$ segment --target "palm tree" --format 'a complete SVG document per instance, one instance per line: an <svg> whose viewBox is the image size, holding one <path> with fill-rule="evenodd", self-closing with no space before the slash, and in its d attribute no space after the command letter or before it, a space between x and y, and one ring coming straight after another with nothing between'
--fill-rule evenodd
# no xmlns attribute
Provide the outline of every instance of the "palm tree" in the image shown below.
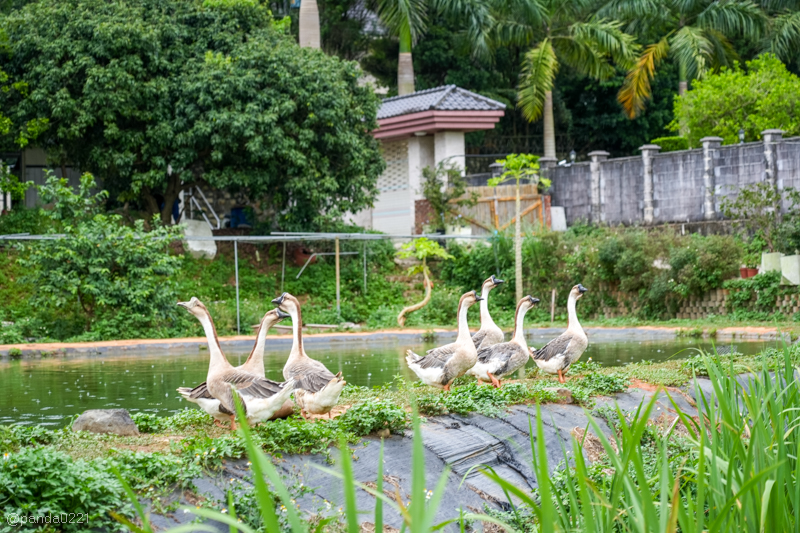
<svg viewBox="0 0 800 533"><path fill-rule="evenodd" d="M398 95L404 95L414 92L415 88L412 52L412 48L421 34L425 31L427 10L428 6L426 0L379 0L378 7L378 14L383 23L391 33L398 36L400 45L398 67Z"/></svg>
<svg viewBox="0 0 800 533"><path fill-rule="evenodd" d="M302 0L299 12L299 45L302 47L308 47L318 49L322 48L321 47L319 13L317 0Z"/></svg>
<svg viewBox="0 0 800 533"><path fill-rule="evenodd" d="M761 3L765 13L770 17L767 23L766 34L761 47L763 51L773 53L785 63L789 63L800 58L800 0L766 0Z"/></svg>
<svg viewBox="0 0 800 533"><path fill-rule="evenodd" d="M655 42L647 46L627 75L618 97L627 115L632 118L642 111L651 93L650 83L660 62L670 57L677 63L679 74L679 95L684 95L691 79L700 78L711 69L731 64L738 57L729 39L739 36L754 40L760 36L766 18L764 12L752 0L668 0L662 3L651 0L613 0L600 10L601 15L613 17L623 22L629 32L652 37Z"/></svg>

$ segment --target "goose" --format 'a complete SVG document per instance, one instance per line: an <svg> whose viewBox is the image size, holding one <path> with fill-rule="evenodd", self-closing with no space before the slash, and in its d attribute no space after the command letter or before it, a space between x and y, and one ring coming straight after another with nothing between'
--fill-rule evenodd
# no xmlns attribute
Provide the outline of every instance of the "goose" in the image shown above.
<svg viewBox="0 0 800 533"><path fill-rule="evenodd" d="M538 350L533 350L532 355L534 360L540 369L549 374L557 374L560 383L566 383L563 374L569 369L570 365L579 359L588 346L588 337L578 321L576 310L576 303L587 290L581 283L571 289L568 300L568 329L558 337L554 339Z"/></svg>
<svg viewBox="0 0 800 533"><path fill-rule="evenodd" d="M479 349L477 355L477 363L466 373L478 378L479 384L482 380L490 381L495 388L500 388L500 378L511 374L525 365L531 355L524 336L524 317L528 310L541 301L529 295L524 297L518 302L515 314L515 320L514 335L510 341L495 344Z"/></svg>
<svg viewBox="0 0 800 533"><path fill-rule="evenodd" d="M296 381L295 401L301 409L301 416L306 419L306 414L326 414L332 419L331 411L338 401L346 382L342 377L341 371L334 375L320 362L309 357L304 351L302 336L302 317L300 303L295 297L285 292L271 302L290 315L292 319L293 342L290 354L283 369L283 375L286 380L292 379Z"/></svg>
<svg viewBox="0 0 800 533"><path fill-rule="evenodd" d="M482 285L482 289L480 305L480 328L472 337L475 347L479 350L484 347L503 342L505 339L503 331L496 325L489 314L488 305L488 296L490 291L505 282L504 280L498 279L493 274L490 278L486 279Z"/></svg>
<svg viewBox="0 0 800 533"><path fill-rule="evenodd" d="M274 308L265 314L256 333L256 341L252 350L245 363L235 368L242 371L250 373L265 379L264 358L266 333L272 326L290 315ZM199 405L201 409L214 418L214 422L217 426L222 427L221 421L228 421L230 417L219 411L220 402L211 395L205 382L193 388L179 387L177 390L185 400ZM293 413L293 404L289 399L270 419L285 418ZM216 342L215 338L207 336L209 348Z"/></svg>
<svg viewBox="0 0 800 533"><path fill-rule="evenodd" d="M475 291L470 291L461 296L458 306L458 335L455 342L428 351L425 356L420 356L408 349L406 353L406 360L410 369L427 385L443 389L449 391L453 380L462 375L476 364L477 358L477 351L470 335L467 319L468 308L475 303L482 300Z"/></svg>
<svg viewBox="0 0 800 533"><path fill-rule="evenodd" d="M209 352L210 358L208 375L206 381L207 390L213 398L219 401L218 409L221 415L227 415L230 420L232 431L236 429L235 418L234 391L239 394L248 424L256 424L270 418L290 397L295 385L294 379L282 384L233 367L227 360L221 350L213 321L207 309L198 299L193 297L189 302L179 302L178 305L185 308L200 321L209 340Z"/></svg>

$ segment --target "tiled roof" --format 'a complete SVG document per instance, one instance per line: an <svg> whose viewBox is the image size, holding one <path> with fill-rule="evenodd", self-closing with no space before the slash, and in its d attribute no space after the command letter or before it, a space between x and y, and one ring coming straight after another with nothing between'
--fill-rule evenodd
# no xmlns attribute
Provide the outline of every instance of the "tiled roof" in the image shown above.
<svg viewBox="0 0 800 533"><path fill-rule="evenodd" d="M384 99L381 107L378 112L377 119L382 119L430 110L469 111L488 111L503 110L506 106L499 102L453 85L448 85L440 87L419 91L406 95Z"/></svg>

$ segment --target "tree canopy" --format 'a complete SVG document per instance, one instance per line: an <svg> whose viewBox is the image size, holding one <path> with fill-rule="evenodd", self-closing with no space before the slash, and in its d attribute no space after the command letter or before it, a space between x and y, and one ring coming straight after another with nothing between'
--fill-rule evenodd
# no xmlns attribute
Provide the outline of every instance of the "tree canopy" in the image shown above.
<svg viewBox="0 0 800 533"><path fill-rule="evenodd" d="M128 0L110 3L100 0L43 0L13 11L0 21L0 29L8 35L9 54L0 58L0 69L29 85L26 99L13 92L0 93L0 101L15 130L35 119L50 122L37 141L55 162L70 162L94 173L117 200L136 201L148 214L159 213L165 223L181 188L197 184L249 192L282 228L310 228L348 211L357 211L371 204L376 194L375 182L383 167L377 143L371 135L379 102L370 89L359 86L360 69L357 64L325 55L322 51L299 48L286 33L286 22L274 20L269 10L255 0Z"/></svg>
<svg viewBox="0 0 800 533"><path fill-rule="evenodd" d="M747 70L741 69L737 63L731 69L725 68L718 74L708 76L704 79L696 82L691 90L675 101L675 119L670 127L677 131L683 123L687 126L690 145L697 147L701 138L707 136L720 136L728 145L737 142L739 128L744 129L747 141L759 139L762 131L775 128L782 129L788 137L800 133L800 78L789 72L781 61L771 54L766 54L746 63Z"/></svg>

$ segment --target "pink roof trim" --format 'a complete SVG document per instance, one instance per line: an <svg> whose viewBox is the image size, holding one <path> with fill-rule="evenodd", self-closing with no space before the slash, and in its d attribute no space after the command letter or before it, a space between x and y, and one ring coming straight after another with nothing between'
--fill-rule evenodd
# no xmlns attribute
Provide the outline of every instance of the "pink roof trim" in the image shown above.
<svg viewBox="0 0 800 533"><path fill-rule="evenodd" d="M411 136L416 132L434 133L440 131L471 131L492 129L504 114L504 110L482 111L446 111L431 110L405 115L396 116L378 120L379 128L371 133L378 139L394 138Z"/></svg>

